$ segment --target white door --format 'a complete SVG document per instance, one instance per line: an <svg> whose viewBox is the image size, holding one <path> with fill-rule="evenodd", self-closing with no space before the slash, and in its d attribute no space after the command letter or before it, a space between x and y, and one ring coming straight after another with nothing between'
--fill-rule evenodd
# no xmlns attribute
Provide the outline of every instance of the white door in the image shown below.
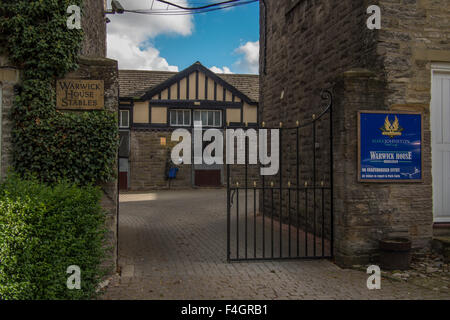
<svg viewBox="0 0 450 320"><path fill-rule="evenodd" d="M432 149L432 165L433 187L433 200L434 222L450 222L450 65L447 70L445 66L438 69L434 69L432 75L432 90L431 113Z"/></svg>

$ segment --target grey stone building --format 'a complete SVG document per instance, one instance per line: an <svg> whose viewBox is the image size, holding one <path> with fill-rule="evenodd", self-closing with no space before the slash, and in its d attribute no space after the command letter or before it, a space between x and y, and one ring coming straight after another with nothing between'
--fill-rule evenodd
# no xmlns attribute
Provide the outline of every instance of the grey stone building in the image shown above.
<svg viewBox="0 0 450 320"><path fill-rule="evenodd" d="M322 111L320 89L332 89L334 96L333 119L334 233L334 248L337 262L344 265L358 264L376 259L379 239L399 234L411 238L415 252L428 252L434 232L442 232L450 226L450 160L449 156L450 130L450 15L448 1L417 0L413 1L319 0L261 0L261 84L259 119L275 127L281 122L286 126L296 126L296 122L304 123ZM423 180L416 183L378 183L358 182L358 132L357 117L360 110L422 112L424 131L422 140ZM284 182L300 173L302 185L313 173L312 164L304 163L301 172L297 174L287 158L283 170ZM381 7L381 30L370 30L365 23L370 15L366 11L371 4ZM320 161L314 174L319 174L322 167Z"/></svg>

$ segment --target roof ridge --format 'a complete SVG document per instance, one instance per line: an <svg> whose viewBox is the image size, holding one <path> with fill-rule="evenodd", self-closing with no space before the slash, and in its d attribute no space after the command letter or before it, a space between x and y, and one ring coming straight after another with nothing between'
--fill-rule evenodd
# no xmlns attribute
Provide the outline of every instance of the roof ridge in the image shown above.
<svg viewBox="0 0 450 320"><path fill-rule="evenodd" d="M140 73L138 72L147 73L162 73L173 74L180 73L176 71L156 70L143 70L123 69L119 69L119 72L131 72ZM259 77L259 74L255 74L235 73L231 73L233 74L225 73L213 73L219 76L244 76L255 77Z"/></svg>
<svg viewBox="0 0 450 320"><path fill-rule="evenodd" d="M176 71L158 70L142 70L126 69L119 69L119 72L146 72L151 73L155 72L166 73L179 73Z"/></svg>
<svg viewBox="0 0 450 320"><path fill-rule="evenodd" d="M217 75L233 76L248 76L259 77L259 74L249 74L239 73L241 74L235 73L230 74L220 73L214 73Z"/></svg>
<svg viewBox="0 0 450 320"><path fill-rule="evenodd" d="M119 69L119 79L121 94L124 97L140 97L161 86L181 73L186 72L189 68L204 72L207 72L212 79L216 78L218 81L223 82L230 86L239 92L239 96L241 94L253 102L257 102L259 99L259 74L233 74L215 73L210 70L199 63L196 63L184 71L150 70Z"/></svg>

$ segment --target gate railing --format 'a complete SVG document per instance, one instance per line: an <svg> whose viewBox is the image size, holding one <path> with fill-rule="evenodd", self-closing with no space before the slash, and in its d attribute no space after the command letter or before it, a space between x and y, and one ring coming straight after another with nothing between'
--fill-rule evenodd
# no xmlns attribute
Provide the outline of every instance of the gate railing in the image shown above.
<svg viewBox="0 0 450 320"><path fill-rule="evenodd" d="M329 258L333 257L334 236L333 229L333 132L332 128L333 120L332 108L333 104L332 94L328 91L324 91L321 98L327 100L327 104L318 116L313 116L311 121L292 127L283 127L281 123L279 128L262 127L266 129L279 129L279 174L275 177L251 176L253 181L249 181L248 148L246 148L246 160L243 170L244 182L235 182L232 172L235 166L227 163L227 258L229 262L237 261L307 259ZM294 181L288 179L294 168L296 173ZM309 181L300 177L302 171ZM327 148L320 148L320 145L328 143ZM237 129L234 125L231 129Z"/></svg>

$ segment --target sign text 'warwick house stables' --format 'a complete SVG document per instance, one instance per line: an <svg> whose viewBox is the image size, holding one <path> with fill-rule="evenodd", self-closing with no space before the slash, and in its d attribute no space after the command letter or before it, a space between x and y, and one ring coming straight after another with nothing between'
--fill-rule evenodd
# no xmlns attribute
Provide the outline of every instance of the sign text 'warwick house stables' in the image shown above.
<svg viewBox="0 0 450 320"><path fill-rule="evenodd" d="M57 109L77 109L85 110L104 109L104 80L89 80L67 79L62 79L57 81Z"/></svg>

